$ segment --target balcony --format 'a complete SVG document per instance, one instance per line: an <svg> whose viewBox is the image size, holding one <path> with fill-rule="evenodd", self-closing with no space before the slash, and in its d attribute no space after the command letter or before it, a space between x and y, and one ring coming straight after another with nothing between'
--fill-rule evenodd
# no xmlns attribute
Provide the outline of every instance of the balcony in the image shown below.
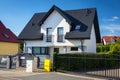
<svg viewBox="0 0 120 80"><path fill-rule="evenodd" d="M52 42L52 35L46 35L46 42Z"/></svg>
<svg viewBox="0 0 120 80"><path fill-rule="evenodd" d="M58 43L59 42L63 42L64 36L65 35L58 35L57 38Z"/></svg>

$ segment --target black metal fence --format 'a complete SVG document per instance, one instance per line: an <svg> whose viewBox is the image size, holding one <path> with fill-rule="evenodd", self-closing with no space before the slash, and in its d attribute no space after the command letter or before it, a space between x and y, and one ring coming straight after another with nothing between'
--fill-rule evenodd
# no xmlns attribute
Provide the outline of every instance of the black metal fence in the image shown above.
<svg viewBox="0 0 120 80"><path fill-rule="evenodd" d="M65 55L67 56L60 55L56 55L54 58L55 63L53 64L56 66L54 66L57 71L69 71L77 73L91 75L105 77L107 78L120 79L120 56L118 55L100 55L99 58L97 54L97 57L95 54L94 56L92 55L91 57L87 55L84 56L84 54L81 56L73 56Z"/></svg>

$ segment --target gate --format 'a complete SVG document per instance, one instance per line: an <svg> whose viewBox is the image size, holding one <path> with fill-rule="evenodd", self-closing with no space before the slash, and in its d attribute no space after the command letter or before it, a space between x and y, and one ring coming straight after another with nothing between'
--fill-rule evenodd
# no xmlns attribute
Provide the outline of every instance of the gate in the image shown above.
<svg viewBox="0 0 120 80"><path fill-rule="evenodd" d="M84 57L84 53L83 56L76 56L78 57L72 56L66 56L59 54L60 55L55 55L57 56L53 59L55 59L54 62L55 60L54 66L57 71L65 71L63 72L67 71L76 72L74 73L89 75L95 76L99 76L109 78L116 79L120 79L120 56L118 55L102 55L102 56L98 58L99 57L92 57L92 56L90 57L86 55Z"/></svg>

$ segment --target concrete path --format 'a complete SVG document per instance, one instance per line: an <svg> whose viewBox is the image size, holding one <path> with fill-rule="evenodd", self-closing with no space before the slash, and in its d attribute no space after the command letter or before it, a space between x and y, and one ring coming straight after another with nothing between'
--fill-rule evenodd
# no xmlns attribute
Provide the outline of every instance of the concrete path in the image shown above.
<svg viewBox="0 0 120 80"><path fill-rule="evenodd" d="M0 70L0 80L104 80L102 79L93 78L89 77L81 76L79 74L79 76L67 74L63 73L53 72L46 73L48 72L34 73L28 73L24 71L20 71L10 70Z"/></svg>

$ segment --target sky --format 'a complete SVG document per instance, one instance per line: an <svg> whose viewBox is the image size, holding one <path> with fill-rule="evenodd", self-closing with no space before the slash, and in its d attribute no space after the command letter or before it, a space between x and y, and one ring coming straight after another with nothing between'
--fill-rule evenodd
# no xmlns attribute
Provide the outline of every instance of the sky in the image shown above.
<svg viewBox="0 0 120 80"><path fill-rule="evenodd" d="M113 35L116 36L120 36L120 8L119 10L120 4L120 0L0 0L0 19L7 28L8 28L14 33L18 36L22 30L23 30L26 25L30 20L34 14L35 13L43 12L47 12L54 4L63 10L81 9L86 8L95 8L97 9L99 24L101 34L101 38L103 36Z"/></svg>

